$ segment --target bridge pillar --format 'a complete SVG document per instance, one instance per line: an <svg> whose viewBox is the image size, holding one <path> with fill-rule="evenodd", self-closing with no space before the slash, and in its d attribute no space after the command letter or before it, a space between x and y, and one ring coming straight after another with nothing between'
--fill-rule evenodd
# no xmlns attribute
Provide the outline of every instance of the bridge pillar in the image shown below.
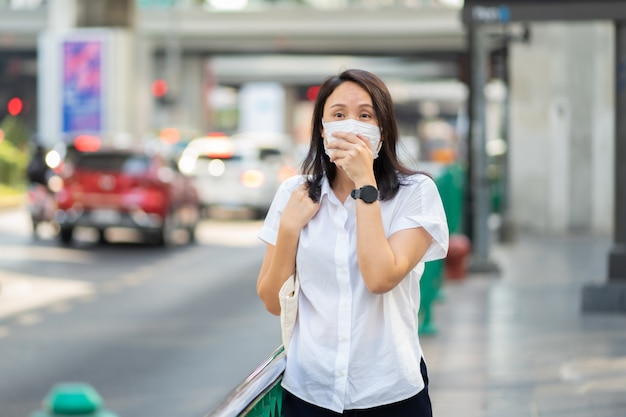
<svg viewBox="0 0 626 417"><path fill-rule="evenodd" d="M138 92L134 79L137 69L135 65L135 0L49 0L48 5L48 28L40 34L38 44L38 98L39 136L44 144L50 146L60 141L67 142L77 134L86 133L105 135L127 133L137 137L138 130L136 113Z"/></svg>
<svg viewBox="0 0 626 417"><path fill-rule="evenodd" d="M129 29L133 29L135 25L135 6L136 0L78 0L77 5L77 27L113 27Z"/></svg>
<svg viewBox="0 0 626 417"><path fill-rule="evenodd" d="M615 24L615 63L616 67L615 78L615 151L614 155L615 171L614 193L615 197L613 247L609 254L608 281L601 285L588 285L583 288L582 305L583 311L592 312L615 312L626 313L626 120L623 116L626 112L626 20L617 20Z"/></svg>
<svg viewBox="0 0 626 417"><path fill-rule="evenodd" d="M473 24L468 27L470 64L470 146L471 150L470 159L470 176L472 203L470 207L472 222L471 228L472 250L468 269L472 272L481 273L492 273L499 272L499 266L490 258L490 232L488 224L488 218L490 213L486 145L486 105L485 88L489 74L488 65L489 58L488 35L487 28L480 24Z"/></svg>

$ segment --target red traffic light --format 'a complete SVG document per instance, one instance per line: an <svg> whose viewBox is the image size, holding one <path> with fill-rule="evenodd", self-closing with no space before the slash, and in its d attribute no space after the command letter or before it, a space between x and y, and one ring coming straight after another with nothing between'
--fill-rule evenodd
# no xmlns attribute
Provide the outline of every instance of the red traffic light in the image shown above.
<svg viewBox="0 0 626 417"><path fill-rule="evenodd" d="M307 99L311 101L315 101L319 92L320 88L320 86L312 86L308 88L306 93Z"/></svg>
<svg viewBox="0 0 626 417"><path fill-rule="evenodd" d="M23 108L23 102L20 98L16 97L12 97L9 101L7 105L7 109L9 114L12 116L16 116L20 114L22 112Z"/></svg>
<svg viewBox="0 0 626 417"><path fill-rule="evenodd" d="M159 98L164 97L166 94L168 90L168 85L166 81L161 79L159 79L152 82L152 93L154 97Z"/></svg>

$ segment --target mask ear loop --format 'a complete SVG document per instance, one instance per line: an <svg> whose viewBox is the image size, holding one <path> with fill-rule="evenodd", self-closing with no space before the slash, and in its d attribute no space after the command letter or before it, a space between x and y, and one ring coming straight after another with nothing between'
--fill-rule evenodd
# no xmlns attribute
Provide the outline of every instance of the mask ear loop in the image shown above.
<svg viewBox="0 0 626 417"><path fill-rule="evenodd" d="M382 147L382 136L381 139L378 144L377 151L376 149L376 154L380 154L379 153Z"/></svg>
<svg viewBox="0 0 626 417"><path fill-rule="evenodd" d="M379 128L380 132L380 139L378 145L378 149L376 150L376 154L380 154L379 153L382 147L383 141L383 129L381 128Z"/></svg>

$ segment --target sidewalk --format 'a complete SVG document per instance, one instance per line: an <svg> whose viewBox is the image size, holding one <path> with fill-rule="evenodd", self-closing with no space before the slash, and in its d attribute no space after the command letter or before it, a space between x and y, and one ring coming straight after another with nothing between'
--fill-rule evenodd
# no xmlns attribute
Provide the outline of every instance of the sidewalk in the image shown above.
<svg viewBox="0 0 626 417"><path fill-rule="evenodd" d="M502 270L499 275L470 274L462 281L445 283L444 298L435 308L434 322L439 330L435 336L421 336L431 380L430 387L435 417L609 417L626 416L626 315L581 314L581 295L584 284L606 282L609 250L612 244L610 238L585 236L563 237L518 236L514 243L492 246L492 257Z"/></svg>
<svg viewBox="0 0 626 417"><path fill-rule="evenodd" d="M8 196L4 195L0 197L0 210L7 208L12 208L17 207L26 203L26 199L25 195L14 195Z"/></svg>

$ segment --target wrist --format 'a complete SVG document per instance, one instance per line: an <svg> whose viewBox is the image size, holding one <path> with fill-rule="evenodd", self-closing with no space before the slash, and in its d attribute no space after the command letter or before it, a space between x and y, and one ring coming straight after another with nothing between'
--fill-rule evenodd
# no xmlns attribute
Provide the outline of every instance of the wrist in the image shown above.
<svg viewBox="0 0 626 417"><path fill-rule="evenodd" d="M378 188L375 178L364 178L362 179L358 179L354 181L355 190L356 189L358 189L368 185L374 186L374 187Z"/></svg>
<svg viewBox="0 0 626 417"><path fill-rule="evenodd" d="M299 236L300 232L302 228L297 222L289 220L283 216L281 219L279 227L281 233L288 236Z"/></svg>

